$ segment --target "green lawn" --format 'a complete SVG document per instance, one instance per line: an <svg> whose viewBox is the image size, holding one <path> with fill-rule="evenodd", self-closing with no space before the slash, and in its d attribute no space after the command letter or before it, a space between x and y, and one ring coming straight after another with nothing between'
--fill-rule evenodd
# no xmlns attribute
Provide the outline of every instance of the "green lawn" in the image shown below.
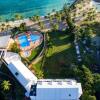
<svg viewBox="0 0 100 100"><path fill-rule="evenodd" d="M42 49L43 44L43 42L40 46L32 50L31 55L27 58L29 61L30 62L38 56Z"/></svg>
<svg viewBox="0 0 100 100"><path fill-rule="evenodd" d="M33 58L34 60L34 58L37 54L37 50L35 49L33 50L32 50L31 54L28 58L28 59L30 62Z"/></svg>
<svg viewBox="0 0 100 100"><path fill-rule="evenodd" d="M51 33L49 34L50 38L50 40L52 43L52 47L48 48L48 51L46 55L46 59L42 70L44 71L44 76L47 78L53 78L51 77L55 78L59 78L63 76L60 75L63 69L65 69L65 65L66 67L70 67L71 64L76 62L76 56L74 46L70 43L68 35L65 35L67 34L56 32L58 33ZM38 69L42 69L38 67L40 64L36 64L35 68L36 66ZM40 61L39 63L41 63Z"/></svg>

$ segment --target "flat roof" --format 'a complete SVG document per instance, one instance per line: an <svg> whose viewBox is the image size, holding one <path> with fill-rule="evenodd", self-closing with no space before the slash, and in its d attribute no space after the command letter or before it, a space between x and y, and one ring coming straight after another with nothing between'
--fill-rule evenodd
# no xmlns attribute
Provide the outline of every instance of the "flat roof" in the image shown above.
<svg viewBox="0 0 100 100"><path fill-rule="evenodd" d="M39 88L77 88L78 86L77 82L75 80L67 79L39 79L37 82L37 87ZM53 87L51 87L51 86L52 86Z"/></svg>
<svg viewBox="0 0 100 100"><path fill-rule="evenodd" d="M5 36L0 36L0 48L6 48L8 44L9 40L11 36L12 35L9 35Z"/></svg>
<svg viewBox="0 0 100 100"><path fill-rule="evenodd" d="M13 60L8 64L8 68L12 73L15 77L27 91L30 92L31 85L38 83L37 82L37 78L24 64L19 60L15 60L17 61Z"/></svg>
<svg viewBox="0 0 100 100"><path fill-rule="evenodd" d="M14 76L21 84L26 90L27 91L26 93L29 97L30 95L31 100L78 100L82 93L81 83L77 83L75 80L71 79L37 79L37 77L25 66L17 56L19 55L14 53L9 52L7 54L6 52L4 58L5 60L8 64L8 68ZM31 93L33 94L30 94Z"/></svg>
<svg viewBox="0 0 100 100"><path fill-rule="evenodd" d="M41 80L37 81L36 96L30 96L31 100L78 100L80 97L82 93L82 91L81 84L76 82L75 80L60 79L59 80L49 79L41 79L43 80L39 79ZM70 83L71 81L71 85Z"/></svg>

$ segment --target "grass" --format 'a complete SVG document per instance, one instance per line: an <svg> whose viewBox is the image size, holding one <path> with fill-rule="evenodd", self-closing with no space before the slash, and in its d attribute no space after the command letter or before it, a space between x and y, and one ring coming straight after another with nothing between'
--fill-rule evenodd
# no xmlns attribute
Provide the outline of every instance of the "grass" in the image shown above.
<svg viewBox="0 0 100 100"><path fill-rule="evenodd" d="M46 59L45 62L42 69L41 67L40 70L43 70L44 74L44 77L49 78L53 78L51 77L56 78L60 78L61 76L61 78L63 77L59 74L62 72L63 68L63 66L70 67L72 63L75 63L76 61L76 57L75 50L73 44L71 44L69 40L69 36L68 35L61 32L51 32L53 33L49 33L50 38L50 42L52 42L52 47L50 47L49 46L48 51L46 55ZM35 66L37 69L40 65L38 64L42 62L40 62L36 64Z"/></svg>
<svg viewBox="0 0 100 100"><path fill-rule="evenodd" d="M30 62L38 56L42 49L43 44L43 42L40 46L32 50L31 55L27 58Z"/></svg>
<svg viewBox="0 0 100 100"><path fill-rule="evenodd" d="M28 58L29 62L30 61L37 55L37 50L35 49L33 50L32 50L31 54Z"/></svg>

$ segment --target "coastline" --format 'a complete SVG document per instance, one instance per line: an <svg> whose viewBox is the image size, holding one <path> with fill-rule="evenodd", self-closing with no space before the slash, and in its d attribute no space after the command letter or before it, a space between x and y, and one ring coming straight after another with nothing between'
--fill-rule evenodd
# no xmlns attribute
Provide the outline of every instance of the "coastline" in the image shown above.
<svg viewBox="0 0 100 100"><path fill-rule="evenodd" d="M18 27L21 23L26 23L27 26L29 26L33 24L37 23L36 21L35 23L28 18L24 18L26 19L12 21L5 22L4 20L4 22L0 22L0 25L4 24L8 24L14 27L14 26ZM45 16L41 16L40 18L42 22L43 21Z"/></svg>
<svg viewBox="0 0 100 100"><path fill-rule="evenodd" d="M43 2L40 1L42 0L23 0L23 1L19 3L20 0L16 0L12 1L14 0L9 0L3 1L1 0L0 3L0 15L2 20L1 21L9 20L13 20L14 19L16 14L20 14L22 17L27 18L35 15L44 16L48 14L48 13L52 13L53 10L58 11L62 9L64 4L65 4L65 3L69 5L70 3L70 5L76 0L43 0ZM7 8L8 6L8 10Z"/></svg>
<svg viewBox="0 0 100 100"><path fill-rule="evenodd" d="M21 23L26 23L26 26L30 26L38 23L37 21L35 22L31 20L29 19L31 18L24 18L24 19L12 21L11 20L7 22L6 21L0 22L0 25L5 24L6 25L10 25L12 29L14 27L19 27ZM49 19L44 17L46 16L40 16L40 21L42 21L40 22L45 21ZM50 15L54 15L56 12L55 13L53 12L51 13L50 14ZM0 31L1 33L1 29Z"/></svg>
<svg viewBox="0 0 100 100"><path fill-rule="evenodd" d="M22 23L26 23L26 26L30 26L36 24L38 22L32 22L34 21L30 20L30 18L25 18L21 20L9 21L7 22L3 21L5 22L0 22L0 25L4 24L7 25L7 24L11 26L11 28L16 27L17 27ZM40 16L40 21L44 21L49 20L45 18L45 16ZM51 13L50 14L50 15L54 15L56 13L53 12ZM99 13L96 9L96 11L98 14L99 17L100 15L100 11ZM94 7L94 2L92 1L91 2L91 3ZM74 4L78 2L78 0L75 0ZM71 7L73 5L72 3Z"/></svg>

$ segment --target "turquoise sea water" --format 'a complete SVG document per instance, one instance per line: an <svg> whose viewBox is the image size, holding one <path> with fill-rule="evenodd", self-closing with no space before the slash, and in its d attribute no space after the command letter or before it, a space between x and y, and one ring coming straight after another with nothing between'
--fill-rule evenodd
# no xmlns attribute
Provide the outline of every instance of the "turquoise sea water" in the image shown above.
<svg viewBox="0 0 100 100"><path fill-rule="evenodd" d="M29 17L34 15L38 15L43 16L47 14L52 12L53 9L58 10L62 9L62 8L65 3L68 4L70 3L71 4L76 0L0 0L0 16L2 16L2 20L5 19L10 19L14 17L16 13L20 13L25 17Z"/></svg>
<svg viewBox="0 0 100 100"><path fill-rule="evenodd" d="M19 13L26 18L29 17L33 16L34 15L38 15L43 16L47 14L52 12L53 9L57 10L57 11L61 9L62 9L62 8L65 3L68 4L70 3L71 4L76 0L0 0L0 20L10 19L14 18L14 16L18 13ZM94 3L98 9L99 12L100 10L100 2L95 2L96 0L92 0L94 1Z"/></svg>

